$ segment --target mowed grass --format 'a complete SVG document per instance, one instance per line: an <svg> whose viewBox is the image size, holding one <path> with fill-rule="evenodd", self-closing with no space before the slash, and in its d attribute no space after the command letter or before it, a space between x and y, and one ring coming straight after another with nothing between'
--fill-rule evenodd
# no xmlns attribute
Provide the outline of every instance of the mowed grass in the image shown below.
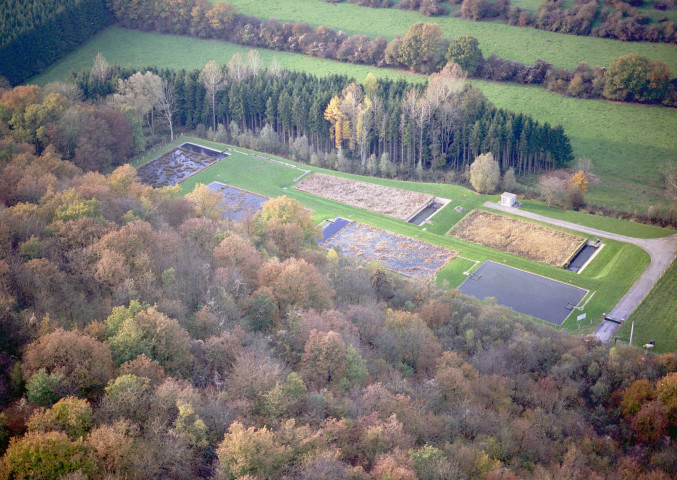
<svg viewBox="0 0 677 480"><path fill-rule="evenodd" d="M634 321L633 345L641 346L653 339L656 341L653 351L659 353L677 351L677 261L672 264L637 309L617 332L617 337L625 342L629 341L632 321Z"/></svg>
<svg viewBox="0 0 677 480"><path fill-rule="evenodd" d="M140 68L152 66L177 70L182 69L202 69L209 61L213 60L222 65L227 64L235 53L246 54L252 48L216 40L208 40L182 36L144 32L112 26L102 31L84 45L28 82L43 86L52 81L63 81L69 79L72 72L79 72L90 69L96 55L100 53L113 65ZM347 74L361 81L371 72L378 70L378 77L396 79L404 78L410 81L423 81L426 77L392 69L378 69L364 65L354 65L296 54L262 49L258 49L264 66L269 66L274 57L285 69L311 72L320 76L335 74Z"/></svg>
<svg viewBox="0 0 677 480"><path fill-rule="evenodd" d="M414 22L433 22L439 24L445 37L452 39L462 35L470 35L477 38L486 58L493 53L503 57L531 64L538 58L544 59L559 68L574 68L579 62L608 67L614 58L631 53L639 53L652 59L666 62L673 74L677 74L677 46L644 42L628 42L547 32L531 28L522 28L497 22L474 22L448 16L429 18L418 13L396 9L377 9L357 6L347 2L332 4L318 0L232 0L239 12L264 18L276 18L283 22L288 21L292 22L303 21L315 26L324 25L351 34L365 34L372 37L381 36L391 39L397 34L404 35Z"/></svg>
<svg viewBox="0 0 677 480"><path fill-rule="evenodd" d="M585 308L588 317L595 320L601 318L601 314L610 310L634 282L649 262L648 254L637 247L608 240L606 250L613 253L623 249L623 255L598 255L601 261L596 260L580 275L511 254L494 250L444 235L464 214L458 214L452 208L462 204L467 211L480 207L484 201L493 197L478 194L458 185L432 184L381 179L341 173L300 164L282 159L287 162L314 171L342 177L441 196L452 200L439 214L432 218L434 225L419 226L364 210L339 203L294 189L294 179L300 175L298 170L240 153L233 152L230 156L216 163L191 177L181 184L182 193L189 193L197 183L208 184L215 180L271 197L286 195L297 199L313 212L314 219L319 222L325 219L340 216L447 248L456 251L465 261L454 260L439 272L437 279L440 284L455 288L466 278L463 273L477 261L491 260L581 287L596 292L592 300ZM184 141L190 141L221 150L227 146L188 137L183 137L159 150L157 156ZM570 330L576 330L577 326L574 314L561 327ZM594 322L584 326L576 332L589 333L596 327ZM605 258L612 262L602 275L598 274L608 263ZM247 150L236 147L237 151L247 153Z"/></svg>
<svg viewBox="0 0 677 480"><path fill-rule="evenodd" d="M563 220L606 231L637 238L657 238L666 236L676 233L674 229L660 227L622 220L614 218L588 214L571 210L565 210L555 207L549 207L543 202L525 200L520 208L527 211L558 219Z"/></svg>

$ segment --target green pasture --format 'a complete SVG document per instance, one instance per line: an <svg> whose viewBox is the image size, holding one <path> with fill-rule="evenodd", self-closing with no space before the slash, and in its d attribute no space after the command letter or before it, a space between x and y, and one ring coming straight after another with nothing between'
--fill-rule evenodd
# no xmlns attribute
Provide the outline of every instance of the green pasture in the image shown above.
<svg viewBox="0 0 677 480"><path fill-rule="evenodd" d="M657 10L650 5L646 3L645 5L637 9L639 13L649 16L652 22L658 22L663 19L667 19L668 21L677 22L677 10L674 9L670 10Z"/></svg>
<svg viewBox="0 0 677 480"><path fill-rule="evenodd" d="M510 6L518 7L531 12L536 12L539 8L544 2L543 0L516 0L511 2Z"/></svg>
<svg viewBox="0 0 677 480"><path fill-rule="evenodd" d="M677 162L677 109L654 106L565 97L551 93L540 87L472 80L472 84L481 90L498 107L531 115L537 120L555 125L561 124L571 141L575 157L586 156L593 160L593 172L600 177L601 184L591 185L587 198L597 204L613 208L645 212L650 204L667 204L660 179L661 165L668 162Z"/></svg>
<svg viewBox="0 0 677 480"><path fill-rule="evenodd" d="M652 339L656 340L654 352L661 353L677 351L677 261L672 264L637 309L617 332L617 337L625 342L629 341L632 321L634 321L633 345L640 346L647 343Z"/></svg>
<svg viewBox="0 0 677 480"><path fill-rule="evenodd" d="M333 4L317 0L232 0L240 13L265 18L276 18L283 22L287 21L294 22L303 21L315 26L323 25L352 34L365 34L372 37L383 36L390 39L399 34L404 35L414 22L433 22L439 24L445 37L452 39L462 35L470 35L477 38L486 58L492 53L531 65L537 58L544 59L559 68L574 68L579 62L608 67L614 58L631 53L640 53L655 61L659 60L667 63L673 74L677 73L677 46L644 42L628 42L547 32L531 28L522 28L498 22L473 22L450 16L426 17L418 13L396 9L379 9L357 6L352 3L344 2Z"/></svg>
<svg viewBox="0 0 677 480"><path fill-rule="evenodd" d="M183 182L180 187L185 194L191 191L197 183L207 184L213 181L219 181L271 197L286 195L297 199L313 212L314 218L318 221L339 216L369 224L387 230L451 249L459 253L460 258L455 259L438 274L438 282L450 288L456 288L465 278L464 272L474 265L474 261L492 260L587 289L595 294L584 311L593 322L581 326L580 333L588 333L593 330L602 313L610 310L635 281L649 262L648 254L636 247L605 239L606 246L598 256L580 275L544 264L456 239L445 234L463 215L453 210L456 205L464 206L468 212L475 208L480 208L483 202L497 197L481 195L457 185L434 184L389 180L341 173L296 163L288 160L282 160L305 169L348 178L431 194L453 200L438 214L431 218L433 225L419 226L295 190L293 179L299 176L299 170L232 151L230 156L216 163ZM227 146L188 137L183 137L159 150L157 156L184 141L190 141L220 149ZM575 311L562 327L568 330L577 331ZM235 146L239 152L250 152ZM595 223L593 216L589 221Z"/></svg>
<svg viewBox="0 0 677 480"><path fill-rule="evenodd" d="M52 81L69 79L72 72L80 72L91 68L95 56L100 53L113 65L141 68L150 66L173 69L202 69L211 59L222 65L227 64L235 53L246 54L252 48L217 40L196 39L192 37L144 32L112 26L102 31L81 47L50 67L42 74L32 78L29 82L43 86ZM378 77L395 79L404 78L410 81L423 81L426 77L392 69L380 69L364 65L356 65L291 53L262 49L258 49L263 63L267 68L274 57L284 69L311 72L319 76L334 74L347 74L361 81L371 72L378 73Z"/></svg>

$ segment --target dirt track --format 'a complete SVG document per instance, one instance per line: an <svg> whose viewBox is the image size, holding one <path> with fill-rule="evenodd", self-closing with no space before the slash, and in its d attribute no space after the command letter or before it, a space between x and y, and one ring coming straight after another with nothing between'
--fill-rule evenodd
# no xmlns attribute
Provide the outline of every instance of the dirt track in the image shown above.
<svg viewBox="0 0 677 480"><path fill-rule="evenodd" d="M504 207L492 202L485 202L484 206L490 208L529 218L586 233L616 240L632 244L644 249L652 257L649 265L636 282L611 311L608 316L619 320L628 318L646 296L657 281L674 260L677 255L677 234L662 238L646 239L630 237L547 217L510 207ZM594 332L594 336L603 342L608 343L620 325L607 321L600 324Z"/></svg>

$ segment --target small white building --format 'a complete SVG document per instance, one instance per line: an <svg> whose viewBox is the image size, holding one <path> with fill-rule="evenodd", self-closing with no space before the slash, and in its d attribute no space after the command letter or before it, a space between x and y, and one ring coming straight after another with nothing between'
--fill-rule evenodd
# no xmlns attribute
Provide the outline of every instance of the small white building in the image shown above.
<svg viewBox="0 0 677 480"><path fill-rule="evenodd" d="M514 206L516 202L516 195L512 193L506 192L505 192L501 195L500 204L500 205L510 207Z"/></svg>

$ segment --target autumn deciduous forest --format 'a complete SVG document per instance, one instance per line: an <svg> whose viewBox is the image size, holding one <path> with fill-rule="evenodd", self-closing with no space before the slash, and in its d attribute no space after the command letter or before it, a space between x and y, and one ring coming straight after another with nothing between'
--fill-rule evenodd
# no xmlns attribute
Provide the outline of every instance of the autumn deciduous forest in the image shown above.
<svg viewBox="0 0 677 480"><path fill-rule="evenodd" d="M176 187L154 189L140 183L128 161L143 145L142 124L149 130L150 110L142 118L119 98L87 104L74 87L59 83L47 89L19 86L0 95L0 479L183 479L187 478L246 479L617 479L667 480L677 475L677 355L644 355L638 348L604 346L591 338L574 337L520 318L505 308L394 275L378 265L364 265L315 245L315 222L297 201L283 197L268 202L261 213L242 223L221 219L217 194L200 184L184 198ZM289 74L273 80L261 75L244 80L248 86L289 96L295 85L317 89L327 103L358 93L345 78L320 80ZM235 117L231 106L218 110L218 117L244 127L275 118L281 134L304 133L328 141L299 120L288 124L262 106ZM211 120L209 98L195 113L194 104L180 114ZM386 85L401 97L404 85L382 83L376 90L386 103ZM93 76L105 84L110 73L99 59ZM478 120L493 107L474 98ZM183 73L171 78L193 77L193 95L205 96L193 74Z"/></svg>

